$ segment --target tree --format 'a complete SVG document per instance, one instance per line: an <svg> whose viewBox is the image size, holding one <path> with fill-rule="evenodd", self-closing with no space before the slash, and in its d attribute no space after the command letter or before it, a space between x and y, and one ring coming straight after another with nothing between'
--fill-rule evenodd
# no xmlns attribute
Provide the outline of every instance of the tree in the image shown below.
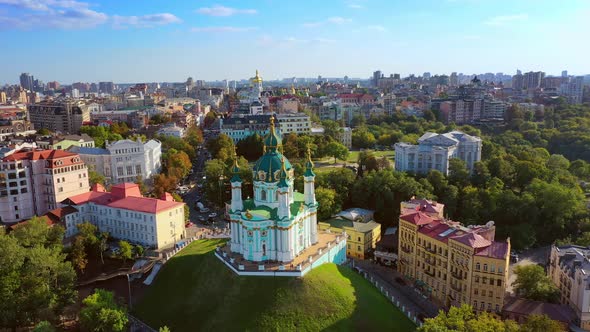
<svg viewBox="0 0 590 332"><path fill-rule="evenodd" d="M325 120L321 122L324 129L324 135L333 139L334 140L339 141L343 130L341 126L335 121L331 120Z"/></svg>
<svg viewBox="0 0 590 332"><path fill-rule="evenodd" d="M563 327L560 322L551 319L545 315L529 315L526 321L520 328L520 332L561 332L565 331Z"/></svg>
<svg viewBox="0 0 590 332"><path fill-rule="evenodd" d="M37 130L37 134L45 136L48 135L52 134L50 133L52 132L48 130L50 129L44 128L39 128L41 129Z"/></svg>
<svg viewBox="0 0 590 332"><path fill-rule="evenodd" d="M87 249L90 248L94 248L98 242L97 231L98 233L98 227L87 221L86 222L76 225L80 237L84 238L84 243Z"/></svg>
<svg viewBox="0 0 590 332"><path fill-rule="evenodd" d="M204 120L203 121L203 126L206 128L210 127L215 121L217 117L215 113L213 112L208 112L206 115Z"/></svg>
<svg viewBox="0 0 590 332"><path fill-rule="evenodd" d="M319 187L315 189L316 199L319 205L319 210L318 212L319 220L325 220L329 218L340 210L340 206L336 203L336 192L332 189Z"/></svg>
<svg viewBox="0 0 590 332"><path fill-rule="evenodd" d="M263 146L264 146L262 137L256 133L241 140L236 144L237 154L246 158L247 160L252 161L256 160L262 156L263 150ZM289 135L296 135L294 132Z"/></svg>
<svg viewBox="0 0 590 332"><path fill-rule="evenodd" d="M375 136L369 131L368 131L366 127L359 127L353 131L352 136L352 145L357 148L365 149L374 147L376 140Z"/></svg>
<svg viewBox="0 0 590 332"><path fill-rule="evenodd" d="M122 240L120 241L119 242L119 247L120 251L119 254L119 258L123 259L124 263L127 259L132 259L133 255L132 246L129 242Z"/></svg>
<svg viewBox="0 0 590 332"><path fill-rule="evenodd" d="M191 146L196 147L200 145L203 141L203 134L202 130L194 125L191 125L187 130L184 138Z"/></svg>
<svg viewBox="0 0 590 332"><path fill-rule="evenodd" d="M89 180L90 185L92 186L96 184L99 184L104 185L105 183L105 177L101 174L95 171L90 169L88 172Z"/></svg>
<svg viewBox="0 0 590 332"><path fill-rule="evenodd" d="M128 322L127 314L123 308L116 303L113 293L102 289L96 289L95 292L87 297L82 301L83 307L80 312L80 320L83 327L91 331L102 332L111 332L124 331Z"/></svg>
<svg viewBox="0 0 590 332"><path fill-rule="evenodd" d="M41 321L33 328L32 332L55 332L55 328L52 326L50 322L46 321Z"/></svg>
<svg viewBox="0 0 590 332"><path fill-rule="evenodd" d="M159 332L170 332L170 329L166 326L162 326L164 327L160 327Z"/></svg>
<svg viewBox="0 0 590 332"><path fill-rule="evenodd" d="M144 253L145 250L143 246L139 245L135 245L133 249L134 249L134 255L137 257L142 257Z"/></svg>
<svg viewBox="0 0 590 332"><path fill-rule="evenodd" d="M88 262L85 249L84 243L84 239L80 236L76 236L76 237L72 245L71 258L72 263L76 269L82 273L84 273L85 268Z"/></svg>
<svg viewBox="0 0 590 332"><path fill-rule="evenodd" d="M470 175L465 162L463 160L456 158L449 159L449 164L448 168L449 174L448 178L450 183L456 185L460 187L465 186L469 183L469 177Z"/></svg>
<svg viewBox="0 0 590 332"><path fill-rule="evenodd" d="M326 154L332 157L334 157L334 163L336 163L338 158L339 159L344 160L348 157L349 151L345 146L335 141L331 141L326 147Z"/></svg>
<svg viewBox="0 0 590 332"><path fill-rule="evenodd" d="M147 195L148 191L147 185L146 185L144 180L142 176L140 175L139 174L136 178L135 184L137 184L139 188L142 195Z"/></svg>
<svg viewBox="0 0 590 332"><path fill-rule="evenodd" d="M516 293L525 298L538 301L557 303L559 296L559 291L557 288L545 273L544 269L538 265L520 265L515 268L514 272L516 275L516 279L512 284L515 289Z"/></svg>
<svg viewBox="0 0 590 332"><path fill-rule="evenodd" d="M75 284L76 274L70 262L67 261L61 243L55 244L49 237L50 233L47 224L39 223L47 228L45 232L38 232L37 225L33 226L30 231L20 233L17 238L14 233L7 235L0 231L0 299L0 327L15 329L19 327L30 326L36 323L41 319L53 319L63 312L64 308L75 301L77 294L74 288ZM41 233L45 233L46 239L41 239L37 236ZM28 223L18 228L26 227ZM32 238L27 238L28 234Z"/></svg>
<svg viewBox="0 0 590 332"><path fill-rule="evenodd" d="M158 198L162 197L163 193L169 192L169 193L174 191L177 185L178 180L176 177L167 175L160 173L162 174L157 174L153 176L154 190L154 195Z"/></svg>
<svg viewBox="0 0 590 332"><path fill-rule="evenodd" d="M217 138L211 139L207 141L206 145L208 150L215 159L220 159L225 162L227 160L233 157L234 151L234 144L232 139L228 136L224 134L220 134Z"/></svg>
<svg viewBox="0 0 590 332"><path fill-rule="evenodd" d="M98 237L98 249L101 260L101 263L104 264L104 261L103 254L108 248L108 243L109 233L107 232L101 232Z"/></svg>
<svg viewBox="0 0 590 332"><path fill-rule="evenodd" d="M354 115L351 121L351 125L353 128L363 126L366 124L366 119L363 115L357 114L355 115Z"/></svg>
<svg viewBox="0 0 590 332"><path fill-rule="evenodd" d="M185 152L174 149L170 149L165 155L166 166L168 175L173 177L177 179L184 179L189 173L192 167L192 164L189 157Z"/></svg>

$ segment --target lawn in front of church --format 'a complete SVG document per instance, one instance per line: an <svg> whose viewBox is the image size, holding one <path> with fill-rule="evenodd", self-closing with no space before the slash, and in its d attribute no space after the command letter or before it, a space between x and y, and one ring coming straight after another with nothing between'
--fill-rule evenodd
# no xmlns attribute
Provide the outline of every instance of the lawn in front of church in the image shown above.
<svg viewBox="0 0 590 332"><path fill-rule="evenodd" d="M349 330L372 331L415 331L415 325L409 320L367 281L351 269L333 264L326 264L310 272L303 278L277 277L241 277L236 275L212 254L216 246L223 244L223 240L212 239L195 241L168 262L162 269L154 282L133 310L135 315L156 329L165 325L173 331L207 331L211 330L228 331L262 330L285 331Z"/></svg>

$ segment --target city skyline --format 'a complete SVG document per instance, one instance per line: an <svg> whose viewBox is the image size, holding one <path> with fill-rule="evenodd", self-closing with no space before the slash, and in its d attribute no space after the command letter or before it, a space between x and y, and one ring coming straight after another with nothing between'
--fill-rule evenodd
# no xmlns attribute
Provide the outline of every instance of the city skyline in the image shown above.
<svg viewBox="0 0 590 332"><path fill-rule="evenodd" d="M590 74L590 64L582 58L590 49L582 40L589 30L583 18L590 13L590 2L572 1L562 4L549 1L490 2L481 0L424 1L419 4L364 0L352 1L329 1L305 5L272 1L219 1L155 3L102 1L98 2L41 0L42 1L0 0L0 27L12 52L0 53L0 60L6 64L0 76L0 84L16 84L22 72L28 72L46 82L55 80L67 84L78 81L151 82L182 82L189 76L209 81L248 79L258 68L266 81L294 77L352 77L369 78L373 70L381 70L384 74L399 73L403 76L428 72L433 74L501 72L513 75L518 68L524 72L541 70L557 76L565 69L572 75Z"/></svg>

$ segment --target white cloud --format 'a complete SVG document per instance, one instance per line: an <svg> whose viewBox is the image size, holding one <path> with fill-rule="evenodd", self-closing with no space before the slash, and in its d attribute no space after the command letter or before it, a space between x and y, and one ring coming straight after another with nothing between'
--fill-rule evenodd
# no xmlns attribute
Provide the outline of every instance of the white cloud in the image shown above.
<svg viewBox="0 0 590 332"><path fill-rule="evenodd" d="M328 24L342 25L343 24L352 22L352 19L348 18L338 17L331 17L324 20L323 21L309 22L303 23L302 26L308 28L312 28L317 27Z"/></svg>
<svg viewBox="0 0 590 332"><path fill-rule="evenodd" d="M167 13L162 13L139 16L121 16L115 15L111 17L104 13L90 9L89 3L72 0L0 0L0 4L16 7L22 10L22 13L16 14L9 16L0 16L0 28L9 29L28 29L43 28L68 29L70 30L92 28L104 24L108 22L112 22L114 27L120 28L129 26L140 27L147 27L182 22L179 18L174 15Z"/></svg>
<svg viewBox="0 0 590 332"><path fill-rule="evenodd" d="M380 25L371 25L367 26L367 29L373 31L384 32L388 30L384 27Z"/></svg>
<svg viewBox="0 0 590 332"><path fill-rule="evenodd" d="M241 32L257 30L259 28L253 27L246 27L224 26L210 26L208 27L195 27L191 28L192 33L193 32Z"/></svg>
<svg viewBox="0 0 590 332"><path fill-rule="evenodd" d="M516 14L514 15L507 15L497 16L490 18L484 22L484 24L492 26L504 26L508 24L526 20L528 19L528 15L526 14Z"/></svg>
<svg viewBox="0 0 590 332"><path fill-rule="evenodd" d="M354 3L350 3L346 6L349 8L354 9L363 9L366 8L362 5Z"/></svg>
<svg viewBox="0 0 590 332"><path fill-rule="evenodd" d="M8 5L21 8L37 11L51 11L53 7L68 8L87 8L88 4L87 3L71 0L0 0L0 4Z"/></svg>
<svg viewBox="0 0 590 332"><path fill-rule="evenodd" d="M327 19L327 21L328 23L339 24L349 23L352 22L352 19L348 18L338 17L331 17Z"/></svg>
<svg viewBox="0 0 590 332"><path fill-rule="evenodd" d="M138 27L151 27L160 25L164 25L177 23L181 23L183 21L175 15L168 13L162 13L160 14L155 14L139 16L120 16L116 15L112 17L114 27L119 28L124 28L129 26Z"/></svg>
<svg viewBox="0 0 590 332"><path fill-rule="evenodd" d="M223 17L231 16L239 14L257 14L257 10L253 9L241 9L223 6L219 5L217 5L210 7L203 7L198 9L197 12L204 15Z"/></svg>

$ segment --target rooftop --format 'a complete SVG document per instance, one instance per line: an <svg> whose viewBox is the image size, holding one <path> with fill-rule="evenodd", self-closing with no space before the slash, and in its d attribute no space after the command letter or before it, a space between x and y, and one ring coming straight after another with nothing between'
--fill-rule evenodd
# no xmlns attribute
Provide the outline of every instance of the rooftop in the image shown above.
<svg viewBox="0 0 590 332"><path fill-rule="evenodd" d="M129 183L124 183L112 186L111 192L103 192L101 187L94 186L92 191L70 197L63 202L64 204L79 205L91 202L95 204L132 211L148 213L158 213L170 209L184 206L185 203L146 197L142 197L137 184Z"/></svg>

